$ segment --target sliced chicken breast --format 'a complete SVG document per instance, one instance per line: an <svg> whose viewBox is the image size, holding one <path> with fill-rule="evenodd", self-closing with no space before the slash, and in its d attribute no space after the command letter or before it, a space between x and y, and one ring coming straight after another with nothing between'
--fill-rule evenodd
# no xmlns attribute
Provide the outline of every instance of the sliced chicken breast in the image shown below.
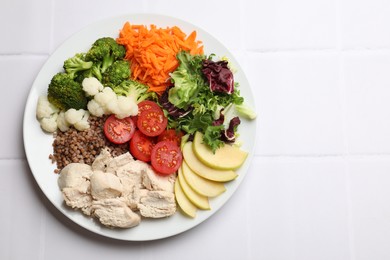
<svg viewBox="0 0 390 260"><path fill-rule="evenodd" d="M92 206L92 211L94 216L104 225L111 227L126 228L130 228L136 226L140 223L141 219L139 215L135 213L127 206L125 202L119 198L112 198L108 199L93 201Z"/></svg>
<svg viewBox="0 0 390 260"><path fill-rule="evenodd" d="M91 186L91 193L92 197L96 200L100 200L119 197L122 195L123 189L122 183L121 183L119 178L115 175L113 173L98 171L94 171L90 178Z"/></svg>

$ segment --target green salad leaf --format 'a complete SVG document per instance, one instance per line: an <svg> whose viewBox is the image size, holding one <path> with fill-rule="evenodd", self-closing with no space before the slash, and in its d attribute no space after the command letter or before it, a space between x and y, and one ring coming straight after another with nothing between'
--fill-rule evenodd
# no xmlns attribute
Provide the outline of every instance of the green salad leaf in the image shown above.
<svg viewBox="0 0 390 260"><path fill-rule="evenodd" d="M182 51L177 54L177 58L180 64L178 68L171 74L171 79L174 85L174 87L169 90L169 101L176 107L183 109L187 109L195 100L200 89L198 86L201 86L206 84L201 72L202 66L202 62L206 57L203 55L196 55L192 56L187 52Z"/></svg>

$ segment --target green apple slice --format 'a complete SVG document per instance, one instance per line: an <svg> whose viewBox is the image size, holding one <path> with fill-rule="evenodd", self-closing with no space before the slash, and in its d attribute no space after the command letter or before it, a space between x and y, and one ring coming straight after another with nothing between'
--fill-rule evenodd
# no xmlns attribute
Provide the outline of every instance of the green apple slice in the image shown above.
<svg viewBox="0 0 390 260"><path fill-rule="evenodd" d="M205 210L209 210L210 208L208 197L199 194L194 191L188 184L183 176L182 170L181 166L178 171L178 180L182 189L184 193L187 197L197 208Z"/></svg>
<svg viewBox="0 0 390 260"><path fill-rule="evenodd" d="M221 194L226 191L226 189L223 183L219 182L211 181L200 176L195 173L190 169L185 161L183 161L182 166L182 170L183 176L186 181L191 188L196 192L204 196L211 197L215 197Z"/></svg>
<svg viewBox="0 0 390 260"><path fill-rule="evenodd" d="M175 183L174 187L175 193L175 197L178 205L184 214L192 218L195 218L196 216L197 211L197 207L191 203L187 197L182 189L178 180L176 180Z"/></svg>
<svg viewBox="0 0 390 260"><path fill-rule="evenodd" d="M183 155L184 159L187 164L194 172L200 176L209 180L220 182L227 182L233 180L238 176L234 171L230 170L217 170L209 167L202 163L196 156L193 151L192 146L192 142L187 142L183 147Z"/></svg>
<svg viewBox="0 0 390 260"><path fill-rule="evenodd" d="M234 170L240 167L245 161L247 157L248 153L236 146L227 144L213 152L207 145L203 143L203 134L199 132L196 132L194 137L193 144L194 153L201 162L210 167L215 169L224 170Z"/></svg>

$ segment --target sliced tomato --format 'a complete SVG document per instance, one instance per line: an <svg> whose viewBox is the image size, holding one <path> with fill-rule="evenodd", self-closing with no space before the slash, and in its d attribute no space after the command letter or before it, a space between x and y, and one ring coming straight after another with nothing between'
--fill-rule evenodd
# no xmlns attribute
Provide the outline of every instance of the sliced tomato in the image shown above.
<svg viewBox="0 0 390 260"><path fill-rule="evenodd" d="M136 130L133 136L130 141L129 146L130 153L137 159L146 162L150 162L152 149L155 145L155 141L153 137L148 137L138 130Z"/></svg>
<svg viewBox="0 0 390 260"><path fill-rule="evenodd" d="M184 135L183 132L179 131L176 131L175 129L165 129L158 137L158 142L166 140L175 142L179 147L180 145L182 136Z"/></svg>
<svg viewBox="0 0 390 260"><path fill-rule="evenodd" d="M104 124L104 133L108 140L113 143L118 144L122 144L129 141L132 137L134 134L136 126L135 125L133 121L130 117L122 118L124 119L119 119L114 115L110 115L106 120Z"/></svg>
<svg viewBox="0 0 390 260"><path fill-rule="evenodd" d="M168 121L161 108L155 109L150 108L152 109L145 110L143 111L138 115L137 124L138 129L144 134L148 136L157 136L159 135L166 129Z"/></svg>
<svg viewBox="0 0 390 260"><path fill-rule="evenodd" d="M149 100L145 100L138 103L138 113L139 115L142 111L152 109L161 109L159 105L155 102Z"/></svg>
<svg viewBox="0 0 390 260"><path fill-rule="evenodd" d="M182 163L183 157L182 153L178 145L171 141L160 141L153 147L151 155L151 164L154 169L159 173L164 175L168 175L174 173L178 170Z"/></svg>
<svg viewBox="0 0 390 260"><path fill-rule="evenodd" d="M156 103L152 101L148 100L145 100L138 103L138 114L134 116L131 117L137 127L137 124L138 116L142 111L146 110L151 109L160 109L160 106Z"/></svg>

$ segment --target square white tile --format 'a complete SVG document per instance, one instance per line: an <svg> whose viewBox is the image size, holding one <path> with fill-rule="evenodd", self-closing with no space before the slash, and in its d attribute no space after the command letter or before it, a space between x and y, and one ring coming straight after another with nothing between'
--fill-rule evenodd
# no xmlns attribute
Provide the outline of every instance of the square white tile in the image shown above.
<svg viewBox="0 0 390 260"><path fill-rule="evenodd" d="M362 159L354 158L349 161L349 174L348 172L350 199L350 217L352 246L354 259L359 260L367 260L371 259L382 260L386 260L390 258L390 249L388 245L390 238L390 178L390 158L374 158Z"/></svg>
<svg viewBox="0 0 390 260"><path fill-rule="evenodd" d="M372 0L368 1L364 0L340 0L341 12L342 44L343 49L363 49L390 48L390 25L389 20L390 2L385 0Z"/></svg>
<svg viewBox="0 0 390 260"><path fill-rule="evenodd" d="M244 68L251 83L256 101L258 116L257 120L258 126L258 139L256 155L333 155L342 154L345 150L343 137L342 122L342 110L340 92L340 82L339 59L337 53L281 53L255 54L248 57Z"/></svg>
<svg viewBox="0 0 390 260"><path fill-rule="evenodd" d="M251 259L280 259L299 260L304 259L345 260L349 259L349 238L347 226L347 200L346 171L345 162L337 159L289 159L279 160L261 159L254 162L253 168L257 169L256 174L249 175L249 202L255 210L251 211L249 224L252 229L251 236L253 243L250 247Z"/></svg>
<svg viewBox="0 0 390 260"><path fill-rule="evenodd" d="M344 76L346 108L346 135L348 143L348 152L352 154L378 154L390 152L390 126L388 118L390 118L390 53L376 52L369 52L363 53L358 52L354 53L346 53L344 60Z"/></svg>

